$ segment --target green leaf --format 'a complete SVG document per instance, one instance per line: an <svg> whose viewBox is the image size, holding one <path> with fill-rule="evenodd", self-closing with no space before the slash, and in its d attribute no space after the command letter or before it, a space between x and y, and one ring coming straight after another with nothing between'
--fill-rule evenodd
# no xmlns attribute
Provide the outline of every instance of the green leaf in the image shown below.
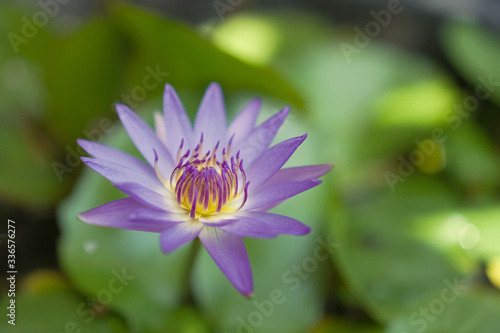
<svg viewBox="0 0 500 333"><path fill-rule="evenodd" d="M442 250L436 249L413 236L408 228L418 216L448 210L456 205L454 193L434 177L414 174L392 193L384 176L387 167L382 160L396 156L408 147L414 147L416 138L425 138L435 126L442 123L441 115L456 99L456 90L440 69L426 59L414 56L401 50L387 48L374 42L364 49L349 64L339 45L344 41L352 41L353 35L333 32L324 37L324 30L318 24L317 38L295 40L294 33L280 35L281 46L272 62L279 63L284 74L303 95L309 112L306 120L309 130L318 141L311 149L321 156L321 161L337 163L328 183L337 194L319 208L325 213L323 224L329 226L328 232L340 245L333 254L335 264L347 285L370 315L382 322L412 307L442 284L443 279L462 274L461 267ZM295 25L298 19L294 18L273 23L276 31L283 31ZM402 116L407 110L413 117L411 123ZM395 136L393 131L386 131L389 126L400 131L401 135ZM423 101L432 91L432 100Z"/></svg>
<svg viewBox="0 0 500 333"><path fill-rule="evenodd" d="M59 40L56 46L57 51L53 55L47 69L48 113L45 120L48 128L52 130L55 136L62 145L70 144L74 147L75 138L89 136L84 133L90 121L96 118L109 115L114 111L114 103L118 100L124 74L124 66L127 53L122 41L109 20L101 19L96 19L89 22L81 29L66 39ZM99 126L99 122L91 125Z"/></svg>
<svg viewBox="0 0 500 333"><path fill-rule="evenodd" d="M500 66L498 66L498 55L500 52L500 39L496 36L480 27L478 24L472 23L456 22L450 21L442 27L441 40L446 54L452 63L461 74L469 81L470 84L474 89L480 85L484 87L480 91L481 94L491 93L491 99L497 103L500 103ZM485 81L493 81L493 84L484 85Z"/></svg>
<svg viewBox="0 0 500 333"><path fill-rule="evenodd" d="M367 183L381 185L385 183L384 170L380 170L381 158L397 156L402 150L413 146L416 138L425 138L439 120L439 112L446 108L453 100L455 91L439 68L426 59L414 56L401 50L382 47L375 43L364 49L349 64L339 45L344 41L355 37L349 34L341 35L335 30L327 38L304 40L296 46L290 40L282 43L288 47L278 52L283 56L277 59L284 74L303 95L310 115L308 122L323 142L320 148L324 158L337 164L335 181L348 192L357 186L365 187ZM412 105L412 112L414 116L428 106L432 107L424 118L420 115L421 123L409 126L401 121L404 111L396 107L410 96L413 101L421 99L430 91L434 92L433 99L426 104ZM391 118L392 126L388 131L386 125L382 126L381 118ZM295 50L294 56L286 56L288 48ZM292 35L284 35L291 39Z"/></svg>
<svg viewBox="0 0 500 333"><path fill-rule="evenodd" d="M215 44L226 52L247 62L265 65L270 64L276 68L283 69L282 60L295 57L302 52L304 47L329 37L329 22L321 17L303 12L288 11L284 12L262 12L256 13L244 12L232 15L217 25L211 36Z"/></svg>
<svg viewBox="0 0 500 333"><path fill-rule="evenodd" d="M484 196L486 194L493 194L500 183L500 175L498 171L500 168L500 159L497 153L497 148L488 136L483 132L479 126L472 122L472 120L463 119L456 131L450 128L447 134L447 140L446 144L447 154L447 164L446 172L450 174L458 183L463 185L472 195Z"/></svg>
<svg viewBox="0 0 500 333"><path fill-rule="evenodd" d="M338 318L327 318L315 329L309 333L328 333L332 332L339 333L349 333L353 332L360 333L382 333L383 329L374 325L359 323L360 322L349 321Z"/></svg>
<svg viewBox="0 0 500 333"><path fill-rule="evenodd" d="M58 149L44 130L41 120L43 118L45 89L41 72L54 39L47 31L47 28L38 28L29 39L23 36L24 23L22 17L28 17L27 13L1 4L0 9L0 35L7 37L0 40L0 71L2 79L0 83L0 154L2 161L0 165L0 198L9 204L41 207L52 204L59 198L66 188L60 184L52 167L51 163L58 158ZM16 41L22 41L18 46Z"/></svg>
<svg viewBox="0 0 500 333"><path fill-rule="evenodd" d="M366 117L373 117L371 122L363 136L375 138L369 146L360 151L361 155L370 158L393 157L396 152L403 152L415 149L415 140L421 141L432 138L433 129L443 127L443 116L457 101L458 95L455 86L446 79L442 73L430 75L424 79L415 78L415 82L411 82L384 92L375 98L372 113ZM428 155L426 161L430 160Z"/></svg>
<svg viewBox="0 0 500 333"><path fill-rule="evenodd" d="M42 290L32 290L16 293L15 301L16 315L15 326L11 326L7 321L12 319L6 316L0 323L0 330L3 332L76 332L80 329L82 332L111 333L122 333L127 332L125 325L120 318L111 313L100 312L98 308L95 308L66 284L56 283L48 281L39 281L34 284L53 284L49 287L45 286ZM10 306L9 299L3 298L1 303L2 310ZM54 279L46 274L39 275L36 279ZM37 274L36 272L27 276L26 280L33 280L33 274Z"/></svg>
<svg viewBox="0 0 500 333"><path fill-rule="evenodd" d="M463 246L467 250L467 254L480 262L485 262L500 257L500 245L498 241L498 238L500 234L500 226L498 222L500 218L500 207L495 202L493 205L466 210L463 213L464 221L473 226L472 228L464 228L459 236Z"/></svg>
<svg viewBox="0 0 500 333"><path fill-rule="evenodd" d="M114 19L132 45L132 56L134 60L129 73L129 83L136 84L142 81L145 76L145 71L148 67L163 74L158 75L158 81L162 81L159 86L148 91L149 96L159 96L163 90L163 83L169 82L177 89L205 89L210 82L217 81L222 85L227 93L233 90L252 90L271 95L300 106L303 102L297 92L290 87L288 83L270 69L263 67L251 66L224 53L208 42L204 40L182 24L176 23L134 7L120 4L113 7Z"/></svg>
<svg viewBox="0 0 500 333"><path fill-rule="evenodd" d="M468 293L463 293L459 291L455 295L453 290L445 292L446 299L443 299L443 291L448 289L445 285L442 290L436 292L433 298L424 303L414 308L414 312L410 312L406 315L400 317L392 322L386 331L388 333L399 333L403 332L410 333L426 332L431 333L466 333L471 332L492 333L496 333L500 324L500 318L498 315L498 310L500 306L500 294L483 290L479 290Z"/></svg>
<svg viewBox="0 0 500 333"><path fill-rule="evenodd" d="M8 113L1 113L0 118L0 156L2 156L2 163L0 163L0 198L12 204L42 206L51 204L60 197L65 188L58 180L51 165L57 156L51 143L39 129L32 119L15 114L15 108Z"/></svg>
<svg viewBox="0 0 500 333"><path fill-rule="evenodd" d="M48 24L40 26L36 25L33 20L33 15L39 11L40 7L36 6L26 6L10 5L2 3L0 6L0 30L4 37L0 42L0 60L11 57L21 57L31 61L43 61L50 57L53 44L55 39L53 33L51 32L50 19Z"/></svg>
<svg viewBox="0 0 500 333"><path fill-rule="evenodd" d="M367 195L361 200L346 202L348 209L341 214L336 214L331 220L332 233L336 235L341 245L334 253L334 259L346 282L353 292L375 318L384 321L415 307L426 297L441 288L444 279L452 279L464 273L443 252L415 238L412 234L412 226L420 217L450 209L454 204L449 190L428 179L414 175L392 193L387 188Z"/></svg>

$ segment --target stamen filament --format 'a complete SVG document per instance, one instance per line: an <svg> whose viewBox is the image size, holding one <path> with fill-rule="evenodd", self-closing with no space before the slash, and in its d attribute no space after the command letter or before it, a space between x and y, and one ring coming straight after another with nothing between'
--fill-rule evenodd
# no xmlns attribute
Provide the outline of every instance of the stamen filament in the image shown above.
<svg viewBox="0 0 500 333"><path fill-rule="evenodd" d="M243 160L239 159L239 151L235 157L229 155L234 134L230 139L227 147L222 148L222 161L218 161L216 153L220 145L220 140L216 143L215 147L203 154L203 132L200 141L192 152L188 149L185 154L181 155L184 140L183 139L177 153L177 164L170 177L170 187L176 196L178 204L189 212L190 217L194 219L203 216L207 216L225 211L234 211L239 209L246 203L248 185L243 167ZM227 206L242 195L244 196L238 209L233 206Z"/></svg>

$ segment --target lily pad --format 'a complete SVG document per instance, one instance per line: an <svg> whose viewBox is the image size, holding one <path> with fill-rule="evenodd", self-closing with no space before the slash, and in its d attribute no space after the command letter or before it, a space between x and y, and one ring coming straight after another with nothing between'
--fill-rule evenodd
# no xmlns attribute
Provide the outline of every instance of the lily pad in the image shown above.
<svg viewBox="0 0 500 333"><path fill-rule="evenodd" d="M152 13L127 5L120 4L113 6L113 14L117 25L132 45L134 51L131 55L134 60L128 75L129 82L136 84L144 79L145 70L148 66L163 73L162 79L169 82L178 89L203 90L211 81L217 81L223 86L226 92L247 89L271 95L301 106L303 102L300 96L290 85L271 69L259 66L252 66L222 52L210 43L199 36L187 27L177 22L167 20ZM162 87L157 87L148 91L148 96L159 96L163 91ZM188 109L193 109L188 101L186 105Z"/></svg>
<svg viewBox="0 0 500 333"><path fill-rule="evenodd" d="M492 294L483 289L465 294L460 294L451 298L447 292L448 302L442 299L442 294L436 293L435 298L413 309L414 311L405 316L402 316L391 323L386 331L388 333L415 333L419 332L440 333L466 333L470 332L493 333L498 332L498 328L500 324L500 317L497 312L500 307L500 299L497 294Z"/></svg>
<svg viewBox="0 0 500 333"><path fill-rule="evenodd" d="M75 332L79 330L83 332L122 333L126 332L126 325L120 317L110 312L101 312L99 308L93 307L84 296L80 295L65 282L55 282L50 280L58 279L52 274L40 274L40 272L35 272L25 278L32 284L38 285L37 289L30 289L17 294L15 298L16 317L14 322L16 326L12 326L6 321L11 319L2 320L0 327L1 332ZM1 303L2 308L5 309L10 306L9 299L4 298ZM41 283L45 286L40 288Z"/></svg>
<svg viewBox="0 0 500 333"><path fill-rule="evenodd" d="M450 21L443 25L441 33L441 39L444 50L447 56L458 71L466 78L473 89L482 85L480 92L484 95L485 94L498 104L500 103L500 68L498 65L498 55L500 52L500 39L492 33L477 24L465 22L454 21Z"/></svg>

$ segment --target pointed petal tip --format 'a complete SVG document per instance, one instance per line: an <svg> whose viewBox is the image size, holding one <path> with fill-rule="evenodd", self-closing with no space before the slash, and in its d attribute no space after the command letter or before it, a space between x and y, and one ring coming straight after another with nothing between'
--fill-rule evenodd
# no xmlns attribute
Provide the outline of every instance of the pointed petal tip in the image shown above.
<svg viewBox="0 0 500 333"><path fill-rule="evenodd" d="M299 141L299 144L302 144L304 142L308 135L306 132L304 135L294 138L298 140L296 141Z"/></svg>
<svg viewBox="0 0 500 333"><path fill-rule="evenodd" d="M169 248L162 244L161 240L160 243L160 248L162 253L167 255L170 254L176 250L174 249Z"/></svg>
<svg viewBox="0 0 500 333"><path fill-rule="evenodd" d="M277 113L284 123L285 120L288 116L290 112L290 110L289 106L285 106L284 108Z"/></svg>
<svg viewBox="0 0 500 333"><path fill-rule="evenodd" d="M251 295L253 291L253 282L250 262L242 237L232 235L223 231L218 228L210 227L204 227L199 235L201 242L218 267L236 289L243 295Z"/></svg>
<svg viewBox="0 0 500 333"><path fill-rule="evenodd" d="M77 220L78 220L83 223L92 224L93 224L86 214L88 211L84 212L82 212L77 215Z"/></svg>
<svg viewBox="0 0 500 333"><path fill-rule="evenodd" d="M308 135L307 133L303 134L303 135L291 138L284 141L282 141L282 143L286 141L290 142L290 143L294 142L292 143L298 142L299 144L299 145L303 143L307 137Z"/></svg>
<svg viewBox="0 0 500 333"><path fill-rule="evenodd" d="M89 141L84 139L78 138L76 141L78 145L82 147L82 149L84 145L87 145L91 142Z"/></svg>
<svg viewBox="0 0 500 333"><path fill-rule="evenodd" d="M90 157L81 156L80 159L86 164L87 164L93 161L95 159Z"/></svg>
<svg viewBox="0 0 500 333"><path fill-rule="evenodd" d="M211 82L205 91L204 97L208 96L211 94L216 94L222 96L223 96L223 92L222 88L218 82Z"/></svg>
<svg viewBox="0 0 500 333"><path fill-rule="evenodd" d="M77 144L84 150L91 155L93 155L89 152L92 150L92 145L95 144L91 141L86 140L84 139L80 139L80 138L76 140Z"/></svg>
<svg viewBox="0 0 500 333"><path fill-rule="evenodd" d="M171 85L167 83L165 86L164 93L164 99L171 98L176 101L180 101L174 87Z"/></svg>
<svg viewBox="0 0 500 333"><path fill-rule="evenodd" d="M262 99L260 98L254 98L254 99L250 101L250 103L259 105L259 108L262 103Z"/></svg>
<svg viewBox="0 0 500 333"><path fill-rule="evenodd" d="M209 147L213 147L219 137L225 137L227 134L227 123L225 106L223 92L218 83L211 83L205 91L197 112L194 123L194 141L203 132L205 137L206 143Z"/></svg>
<svg viewBox="0 0 500 333"><path fill-rule="evenodd" d="M311 227L310 227L306 225L304 225L304 227L302 231L300 232L303 232L297 235L300 236L301 236L309 234L311 231L312 230Z"/></svg>
<svg viewBox="0 0 500 333"><path fill-rule="evenodd" d="M215 81L214 81L210 83L208 87L208 89L212 88L213 89L218 89L222 90L222 89L219 83Z"/></svg>
<svg viewBox="0 0 500 333"><path fill-rule="evenodd" d="M86 222L85 219L86 218L82 215L85 213L80 213L77 215L77 219L82 222Z"/></svg>
<svg viewBox="0 0 500 333"><path fill-rule="evenodd" d="M125 116L132 114L136 115L135 114L134 111L131 110L127 105L119 103L118 103L115 105L117 113L120 119L122 120L122 117Z"/></svg>
<svg viewBox="0 0 500 333"><path fill-rule="evenodd" d="M175 90L171 84L167 83L166 82L164 91L166 92L175 91Z"/></svg>
<svg viewBox="0 0 500 333"><path fill-rule="evenodd" d="M322 173L319 177L320 177L326 174L331 171L334 167L335 165L332 163L325 163L327 164L323 164L324 168L324 169Z"/></svg>
<svg viewBox="0 0 500 333"><path fill-rule="evenodd" d="M255 108L257 111L260 110L261 106L262 106L262 102L261 98L255 98L248 102L248 103L245 107L245 108L252 107L250 108Z"/></svg>
<svg viewBox="0 0 500 333"><path fill-rule="evenodd" d="M327 163L325 164L316 165L322 169L320 174L316 175L316 179L317 178L321 177L325 175L333 169L335 165L332 163Z"/></svg>
<svg viewBox="0 0 500 333"><path fill-rule="evenodd" d="M129 108L125 105L121 103L116 103L118 104L115 104L116 111L119 113L124 111L128 111Z"/></svg>
<svg viewBox="0 0 500 333"><path fill-rule="evenodd" d="M242 294L246 299L251 300L254 298L254 294L253 291L248 292L250 293L242 293Z"/></svg>

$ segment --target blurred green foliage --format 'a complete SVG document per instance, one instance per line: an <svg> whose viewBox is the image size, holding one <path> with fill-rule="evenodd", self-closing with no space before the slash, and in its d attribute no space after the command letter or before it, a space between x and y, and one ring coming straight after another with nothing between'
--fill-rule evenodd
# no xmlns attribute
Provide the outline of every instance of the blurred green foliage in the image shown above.
<svg viewBox="0 0 500 333"><path fill-rule="evenodd" d="M14 56L4 51L12 47L4 38L0 43L0 60L2 75L0 113L1 156L8 156L0 166L0 196L7 202L28 207L58 205L58 220L62 233L59 244L59 258L67 281L51 276L30 277L51 288L26 288L18 298L20 331L61 331L71 321L85 332L244 332L434 332L499 332L500 274L493 264L500 259L499 146L474 118L483 105L466 117L452 110L472 93L459 87L445 71L427 58L372 41L349 65L338 45L354 36L314 16L299 13L243 14L202 28L204 38L186 26L130 6L112 4L108 14L92 19L64 38L44 28ZM228 110L232 116L253 95L264 98L262 119L289 103L293 112L276 140L311 132L289 165L335 162L336 166L322 185L272 210L299 219L314 228L308 237L280 237L275 240L246 239L255 279L255 299L249 302L236 292L203 249L195 264L193 276L188 282L192 287L196 306L185 302L187 246L167 256L160 253L158 235L86 225L75 220L78 213L124 196L103 178L74 161L77 137L99 140L137 155L122 126L114 122L113 104L143 87L147 96L132 100L134 109L151 122L153 111L161 108L162 87L167 81L175 86L192 117L205 86L212 81L220 82L226 94ZM475 88L478 76L500 78L497 56L500 43L476 26L450 22L443 27L442 42L450 61ZM23 13L2 7L0 29L3 35L18 28L13 18ZM326 241L335 245L329 260L315 258L316 249ZM118 293L110 292L110 281L123 271L129 278ZM159 67L161 74L154 88L146 90L144 78ZM306 274L295 271L313 260L316 267ZM92 320L78 309L81 305L96 314ZM487 102L500 103L498 88ZM110 119L104 130L101 120Z"/></svg>

